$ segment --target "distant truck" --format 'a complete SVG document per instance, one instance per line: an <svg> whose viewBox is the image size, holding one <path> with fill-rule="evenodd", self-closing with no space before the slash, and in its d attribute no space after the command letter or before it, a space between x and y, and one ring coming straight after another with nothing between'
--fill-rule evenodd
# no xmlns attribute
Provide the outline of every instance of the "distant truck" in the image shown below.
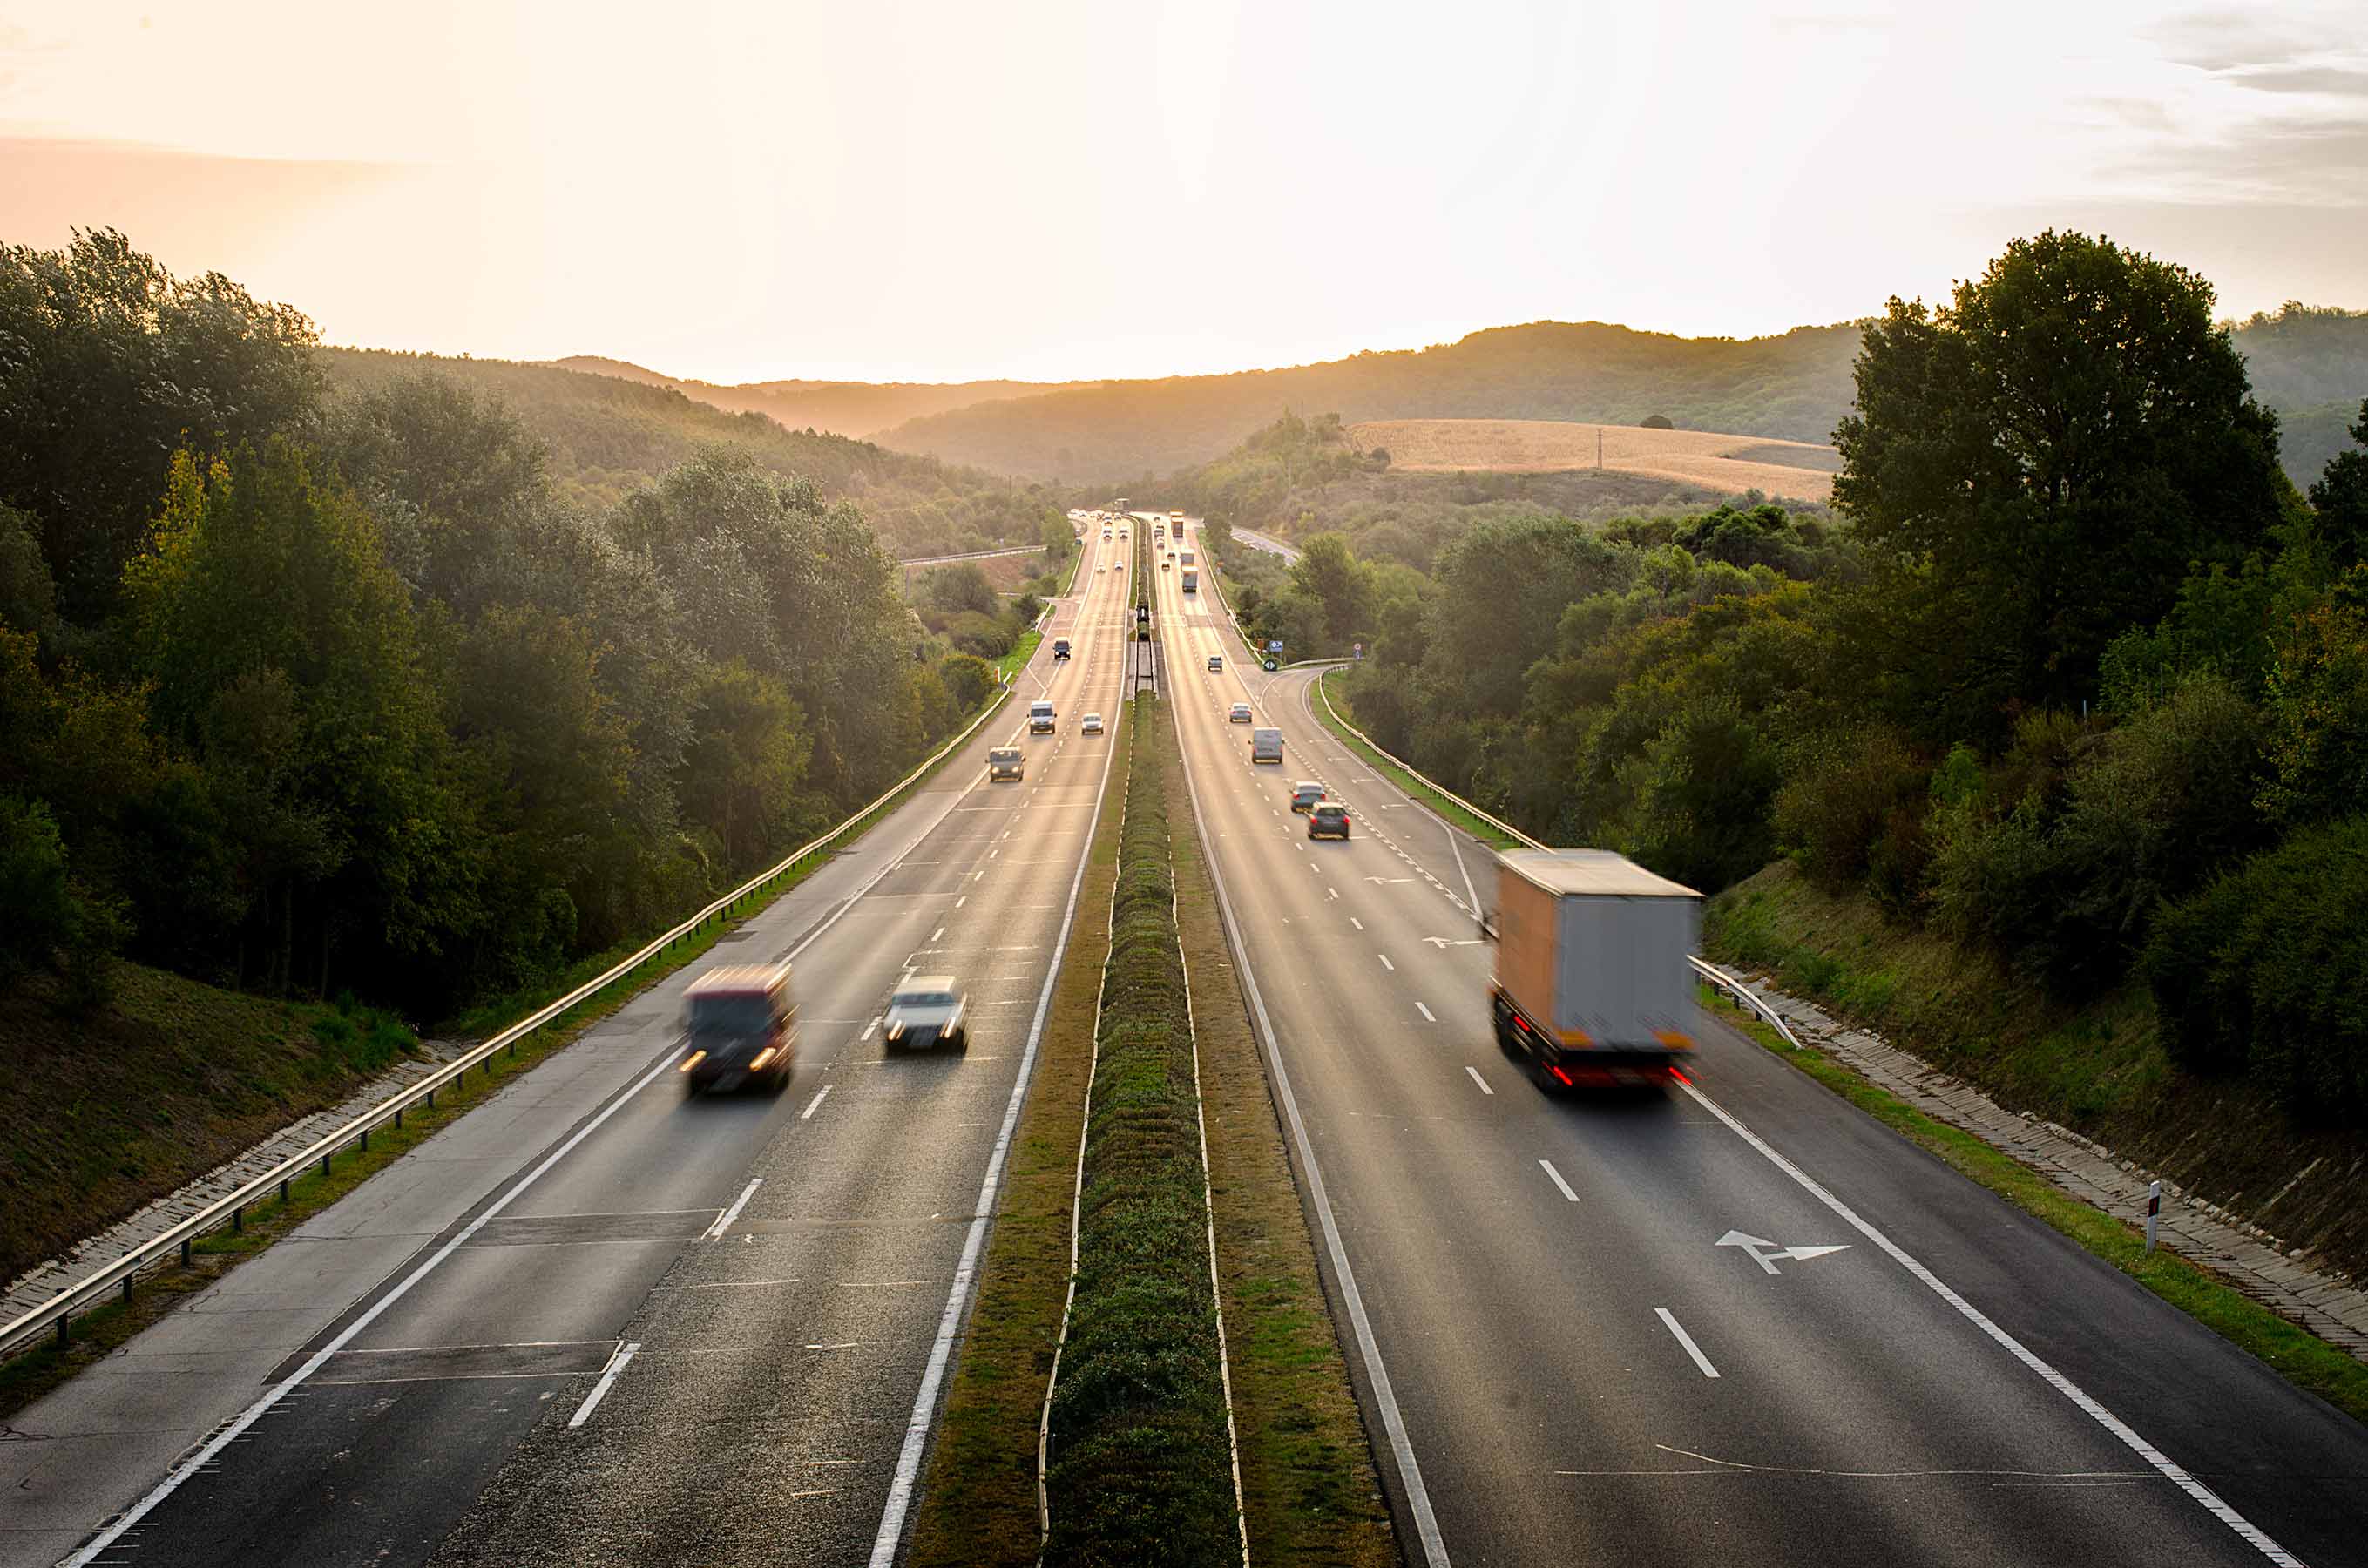
<svg viewBox="0 0 2368 1568"><path fill-rule="evenodd" d="M1180 565L1189 568L1197 565L1197 556L1195 551L1189 547L1182 550L1180 555Z"/></svg>
<svg viewBox="0 0 2368 1568"><path fill-rule="evenodd" d="M1280 765L1283 760L1283 737L1280 728L1258 727L1253 729L1250 744L1250 756L1253 764L1270 763Z"/></svg>
<svg viewBox="0 0 2368 1568"><path fill-rule="evenodd" d="M1188 594L1195 593L1197 589L1197 570L1187 565L1181 572L1181 591Z"/></svg>
<svg viewBox="0 0 2368 1568"><path fill-rule="evenodd" d="M1695 980L1686 960L1699 949L1702 895L1607 850L1516 850L1500 853L1495 919L1482 927L1497 943L1491 1007L1497 1041L1507 1056L1526 1062L1539 1085L1548 1090L1622 1085L1667 1086L1674 1067L1692 1050L1699 1028Z"/></svg>

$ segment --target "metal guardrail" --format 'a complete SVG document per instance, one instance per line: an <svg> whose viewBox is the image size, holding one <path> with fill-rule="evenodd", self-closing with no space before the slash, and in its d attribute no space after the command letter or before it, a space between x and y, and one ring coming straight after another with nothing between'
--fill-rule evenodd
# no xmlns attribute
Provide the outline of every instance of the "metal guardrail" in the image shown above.
<svg viewBox="0 0 2368 1568"><path fill-rule="evenodd" d="M1543 850L1549 846L1471 803L1381 746L1363 732L1340 716L1331 703L1323 681L1319 679L1315 684L1327 711L1340 726L1378 755L1456 806L1527 847Z"/></svg>
<svg viewBox="0 0 2368 1568"><path fill-rule="evenodd" d="M1740 982L1725 971L1695 956L1689 955L1688 962L1696 972L1722 993L1763 1018L1795 1050L1806 1049L1778 1013Z"/></svg>
<svg viewBox="0 0 2368 1568"><path fill-rule="evenodd" d="M514 1057L518 1041L605 989L810 858L826 850L877 814L972 738L1008 701L1013 687L1007 680L979 716L886 792L821 836L655 938L607 971L500 1031L394 1096L332 1131L299 1153L0 1328L0 1355L10 1354L52 1327L61 1344L65 1342L69 1319L118 1288L128 1303L136 1275L173 1252L187 1266L195 1239L226 1223L235 1230L242 1228L245 1210L276 1187L284 1200L288 1183L314 1165L326 1175L335 1155L352 1146L366 1151L370 1131L390 1123L400 1128L405 1111L417 1105L433 1109L437 1091L460 1081L506 1048Z"/></svg>

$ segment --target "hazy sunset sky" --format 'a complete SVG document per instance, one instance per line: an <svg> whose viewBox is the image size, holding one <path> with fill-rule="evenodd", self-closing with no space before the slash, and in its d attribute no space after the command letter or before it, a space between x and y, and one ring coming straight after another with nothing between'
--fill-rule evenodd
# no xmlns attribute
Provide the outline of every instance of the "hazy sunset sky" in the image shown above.
<svg viewBox="0 0 2368 1568"><path fill-rule="evenodd" d="M76 226L114 225L180 273L215 268L312 314L329 342L515 358L601 353L707 380L1069 378L1231 369L1439 342L1507 322L1599 319L1690 335L1748 335L1873 313L1891 293L1936 297L2017 235L2052 224L2099 231L2196 268L2218 285L2226 315L2303 301L2368 307L2368 32L2359 3L2214 8L2089 0L2002 0L1980 6L1661 3L1266 5L1197 3L510 4L0 0L0 240L54 247Z"/></svg>

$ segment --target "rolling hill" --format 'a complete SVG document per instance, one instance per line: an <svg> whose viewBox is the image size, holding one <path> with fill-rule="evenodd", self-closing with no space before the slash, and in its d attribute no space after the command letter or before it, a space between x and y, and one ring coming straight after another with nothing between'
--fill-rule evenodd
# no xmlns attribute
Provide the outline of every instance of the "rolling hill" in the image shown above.
<svg viewBox="0 0 2368 1568"><path fill-rule="evenodd" d="M1359 451L1386 450L1393 472L1542 473L1598 470L1668 481L1725 494L1757 490L1773 498L1827 503L1840 454L1828 446L1702 432L1548 421L1437 419L1364 422L1347 428L1348 440Z"/></svg>
<svg viewBox="0 0 2368 1568"><path fill-rule="evenodd" d="M606 506L708 445L736 446L776 472L809 477L826 496L856 502L893 553L913 555L957 552L1039 540L1046 518L1059 510L1042 488L844 437L790 430L759 413L731 414L666 386L541 364L344 348L318 350L333 388L353 394L428 369L495 397L548 448L548 469L564 494L587 506Z"/></svg>
<svg viewBox="0 0 2368 1568"><path fill-rule="evenodd" d="M997 381L949 383L880 383L793 380L724 385L669 377L632 363L596 356L575 356L547 362L557 368L679 390L692 399L732 413L757 412L791 428L865 438L905 421L963 407L1058 390L1055 384Z"/></svg>

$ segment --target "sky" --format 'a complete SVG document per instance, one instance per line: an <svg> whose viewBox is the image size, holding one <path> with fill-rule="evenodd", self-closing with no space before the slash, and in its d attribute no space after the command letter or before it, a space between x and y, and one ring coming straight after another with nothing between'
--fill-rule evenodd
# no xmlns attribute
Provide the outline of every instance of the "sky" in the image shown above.
<svg viewBox="0 0 2368 1568"><path fill-rule="evenodd" d="M670 4L271 0L0 0L0 242L55 248L77 227L114 226L179 274L217 270L308 313L328 342L519 359L599 353L695 379L1053 380L1226 371L1445 342L1486 326L1548 319L1608 321L1688 335L1750 336L1877 313L1889 296L1940 298L2017 236L2055 225L2100 233L2202 273L2228 317L2301 301L2368 308L2368 34L2359 0L2210 7L2127 0L1991 0L1984 6L1668 0L1257 5L1236 0L670 0Z"/></svg>

